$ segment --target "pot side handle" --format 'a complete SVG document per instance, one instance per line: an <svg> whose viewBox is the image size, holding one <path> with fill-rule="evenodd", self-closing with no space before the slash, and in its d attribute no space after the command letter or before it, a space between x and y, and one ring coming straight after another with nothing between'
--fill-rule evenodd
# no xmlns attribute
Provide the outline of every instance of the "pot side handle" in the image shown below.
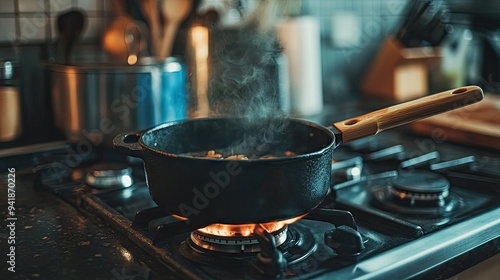
<svg viewBox="0 0 500 280"><path fill-rule="evenodd" d="M365 137L377 134L379 132L418 120L451 110L470 105L483 99L484 95L482 89L477 86L465 86L458 88L445 91L382 109L350 119L334 123L334 128L339 131L342 143L350 142Z"/></svg>
<svg viewBox="0 0 500 280"><path fill-rule="evenodd" d="M116 136L113 140L113 146L119 151L126 154L137 157L142 157L143 151L142 147L139 145L139 141L141 134L136 132L129 132L127 133L121 133Z"/></svg>

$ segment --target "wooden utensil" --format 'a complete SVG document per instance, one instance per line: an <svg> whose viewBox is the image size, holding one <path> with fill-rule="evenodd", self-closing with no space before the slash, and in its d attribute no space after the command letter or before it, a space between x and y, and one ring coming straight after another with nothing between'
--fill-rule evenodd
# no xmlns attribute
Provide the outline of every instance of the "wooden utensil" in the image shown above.
<svg viewBox="0 0 500 280"><path fill-rule="evenodd" d="M65 64L70 64L70 59L73 47L75 43L78 39L84 28L85 24L85 18L82 12L78 10L72 10L58 16L57 21L57 26L59 34L58 45L58 54L63 57L58 57L59 60L63 60Z"/></svg>
<svg viewBox="0 0 500 280"><path fill-rule="evenodd" d="M192 0L164 0L161 9L164 22L164 26L163 37L161 43L159 54L159 58L163 59L168 57L171 53L172 48L177 32L179 26L182 22L188 15L191 9L192 5Z"/></svg>
<svg viewBox="0 0 500 280"><path fill-rule="evenodd" d="M128 13L121 0L113 0L111 3L115 17L108 26L103 35L102 44L104 50L115 63L132 65L136 63L147 47L148 34L147 29L144 23L134 20Z"/></svg>
<svg viewBox="0 0 500 280"><path fill-rule="evenodd" d="M345 121L335 123L334 126L342 132L343 142L348 142L368 136L376 134L381 131L405 124L434 115L445 112L477 102L483 99L483 94L482 89L476 86L467 86L456 89L445 91L382 109Z"/></svg>
<svg viewBox="0 0 500 280"><path fill-rule="evenodd" d="M160 50L159 50L162 38L161 33L161 28L158 8L158 0L142 0L144 1L139 1L143 16L144 16L149 26L152 48L152 55L155 56L159 54Z"/></svg>

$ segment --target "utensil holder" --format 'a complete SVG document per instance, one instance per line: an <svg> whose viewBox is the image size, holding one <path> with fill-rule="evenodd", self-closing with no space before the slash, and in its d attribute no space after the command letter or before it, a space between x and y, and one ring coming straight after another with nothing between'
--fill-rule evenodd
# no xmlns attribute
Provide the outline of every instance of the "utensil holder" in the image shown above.
<svg viewBox="0 0 500 280"><path fill-rule="evenodd" d="M440 48L432 47L404 48L400 42L390 35L384 42L369 70L362 81L361 90L365 95L398 101L404 101L409 100L423 96L428 93L428 69L437 63L442 57Z"/></svg>

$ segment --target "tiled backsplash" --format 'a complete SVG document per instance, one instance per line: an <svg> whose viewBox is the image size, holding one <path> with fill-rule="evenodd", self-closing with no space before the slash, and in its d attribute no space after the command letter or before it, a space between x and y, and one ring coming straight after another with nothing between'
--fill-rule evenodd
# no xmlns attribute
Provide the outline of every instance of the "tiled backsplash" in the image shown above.
<svg viewBox="0 0 500 280"><path fill-rule="evenodd" d="M335 98L351 91L376 51L385 36L390 32L401 17L403 8L408 0L302 0L302 14L313 16L319 19L321 28L322 47L323 87L325 91L335 93ZM55 42L58 35L57 28L57 17L60 13L72 8L77 8L84 11L86 19L86 25L84 31L79 40L81 44L99 45L101 36L113 14L110 8L110 0L0 0L0 48L5 48L21 46L40 45L47 42ZM203 0L207 1L223 1L221 0Z"/></svg>
<svg viewBox="0 0 500 280"><path fill-rule="evenodd" d="M333 93L325 95L326 102L335 102L341 99L350 98L353 92L357 92L357 86L381 43L387 35L394 31L395 27L402 18L407 0L364 0L342 1L322 1L311 0L303 2L303 13L317 17L321 23L322 45L322 58L323 88L325 92Z"/></svg>
<svg viewBox="0 0 500 280"><path fill-rule="evenodd" d="M301 14L317 18L320 22L323 99L326 103L335 103L350 99L359 95L359 84L386 36L395 30L398 24L404 17L404 7L411 0L302 0ZM110 7L111 0L0 0L0 58L18 60L20 70L20 90L26 112L34 112L39 116L50 118L50 112L46 112L50 99L42 69L43 64L54 47L58 35L56 24L58 15L73 8L78 8L84 11L86 19L86 26L78 44L82 49L101 47L101 36L114 15ZM476 4L471 0L433 0L434 5L441 3L468 4L465 10L480 11L494 16L498 9L491 11L482 6L472 9ZM31 129L34 136L45 129L38 119L26 119L25 127ZM449 59L456 65L467 65L467 73L472 73L470 64L464 63L453 55ZM471 43L460 39L460 46L471 46L470 49L478 49ZM491 0L485 1L492 5L499 1ZM467 32L454 32L459 37ZM230 1L228 0L202 0L206 1ZM261 1L259 0L233 0L237 1ZM46 91L46 97L43 97L41 91ZM124 1L143 1L141 0L120 0Z"/></svg>
<svg viewBox="0 0 500 280"><path fill-rule="evenodd" d="M81 41L90 43L95 42L103 31L107 21L106 19L111 16L112 11L110 10L108 1L98 0L2 0L0 3L0 24L1 28L0 37L0 45L4 46L15 45L36 44L49 41L54 41L57 36L57 15L72 8L79 9L85 13L86 19L86 25L83 33L81 37Z"/></svg>

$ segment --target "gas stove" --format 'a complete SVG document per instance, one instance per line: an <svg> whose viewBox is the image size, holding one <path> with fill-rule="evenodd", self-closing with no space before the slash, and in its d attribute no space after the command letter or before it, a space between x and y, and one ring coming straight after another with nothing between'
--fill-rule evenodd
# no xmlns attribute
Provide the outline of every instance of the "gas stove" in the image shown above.
<svg viewBox="0 0 500 280"><path fill-rule="evenodd" d="M289 220L256 225L196 225L179 216L170 215L156 205L150 196L141 161L128 158L107 149L98 149L90 153L80 153L78 165L68 163L67 154L52 157L49 163L36 167L36 186L54 193L88 215L99 217L104 223L136 244L162 264L175 271L177 277L189 279L255 279L270 278L303 279L359 278L365 279L421 277L441 278L451 276L500 252L500 157L484 151L469 150L448 144L440 144L397 131L389 132L341 146L335 150L332 165L332 179L330 193L320 206L306 215Z"/></svg>

